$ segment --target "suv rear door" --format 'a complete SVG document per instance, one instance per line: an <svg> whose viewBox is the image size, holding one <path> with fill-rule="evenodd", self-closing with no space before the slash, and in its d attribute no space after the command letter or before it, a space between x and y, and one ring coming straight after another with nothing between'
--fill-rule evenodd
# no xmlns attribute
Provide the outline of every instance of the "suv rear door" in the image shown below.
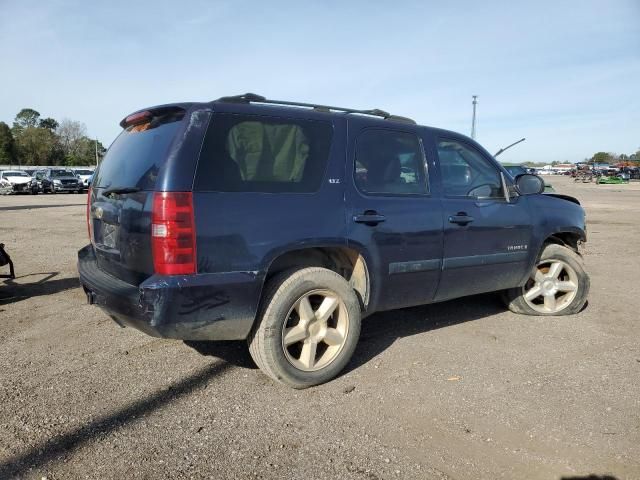
<svg viewBox="0 0 640 480"><path fill-rule="evenodd" d="M462 296L514 287L523 279L529 267L529 248L532 233L531 218L526 197L511 196L510 202L506 200L501 172L496 163L485 151L470 141L456 136L446 137L436 138L442 194L442 209L444 228L444 252L442 276L436 297L438 301Z"/></svg>
<svg viewBox="0 0 640 480"><path fill-rule="evenodd" d="M372 295L369 307L373 310L383 310L432 302L438 284L442 253L442 222L440 199L431 195L428 165L419 128L397 123L377 127L354 117L349 122L349 143L347 169L347 225L350 244L364 253L370 273Z"/></svg>

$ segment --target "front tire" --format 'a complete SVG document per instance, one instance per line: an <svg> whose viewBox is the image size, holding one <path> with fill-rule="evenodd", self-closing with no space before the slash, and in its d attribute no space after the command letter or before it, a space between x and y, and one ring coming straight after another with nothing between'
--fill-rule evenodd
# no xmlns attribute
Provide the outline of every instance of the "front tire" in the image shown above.
<svg viewBox="0 0 640 480"><path fill-rule="evenodd" d="M257 322L248 339L250 354L260 369L273 379L296 389L301 389L327 382L340 373L352 356L360 334L361 312L359 300L354 290L344 278L331 270L315 267L286 272L275 277L267 283Z"/></svg>
<svg viewBox="0 0 640 480"><path fill-rule="evenodd" d="M505 292L505 303L510 310L518 314L549 316L569 315L579 313L586 303L590 287L590 279L584 268L584 262L578 254L569 248L558 244L546 244L543 249L530 278L524 286L510 289Z"/></svg>

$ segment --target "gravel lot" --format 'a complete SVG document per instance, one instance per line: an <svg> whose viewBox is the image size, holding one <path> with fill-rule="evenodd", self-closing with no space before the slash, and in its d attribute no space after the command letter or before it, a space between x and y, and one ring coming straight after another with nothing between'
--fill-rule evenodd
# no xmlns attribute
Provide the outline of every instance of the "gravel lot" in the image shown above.
<svg viewBox="0 0 640 480"><path fill-rule="evenodd" d="M521 317L506 311L494 293L439 304L374 315L364 322L361 343L346 373L328 384L300 392L276 384L256 370L242 342L190 344L152 338L131 329L121 329L96 307L88 306L78 283L75 261L76 251L87 242L84 195L0 196L0 240L5 243L16 264L17 281L0 283L0 478L211 478L452 479L505 478L509 479L640 478L640 361L639 294L640 184L616 185L575 184L567 177L549 177L558 191L577 196L587 208L589 235L585 258L592 283L589 305L580 315L561 318Z"/></svg>

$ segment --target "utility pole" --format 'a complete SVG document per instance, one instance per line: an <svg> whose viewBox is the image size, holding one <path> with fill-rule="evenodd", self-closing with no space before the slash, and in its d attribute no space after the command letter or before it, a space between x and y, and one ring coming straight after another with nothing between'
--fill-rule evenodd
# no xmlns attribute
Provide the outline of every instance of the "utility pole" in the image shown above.
<svg viewBox="0 0 640 480"><path fill-rule="evenodd" d="M476 138L476 107L478 102L477 101L478 96L477 95L473 95L472 97L473 99L472 103L473 107L472 122L471 131L471 138L474 139Z"/></svg>
<svg viewBox="0 0 640 480"><path fill-rule="evenodd" d="M95 153L96 169L98 166L98 147L97 143L98 143L97 139L95 139Z"/></svg>

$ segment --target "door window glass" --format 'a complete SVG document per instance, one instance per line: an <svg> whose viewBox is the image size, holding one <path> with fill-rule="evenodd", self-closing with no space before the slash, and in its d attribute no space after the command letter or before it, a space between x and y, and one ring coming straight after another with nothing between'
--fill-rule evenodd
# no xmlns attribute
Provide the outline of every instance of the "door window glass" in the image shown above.
<svg viewBox="0 0 640 480"><path fill-rule="evenodd" d="M438 145L438 152L443 188L444 194L447 196L477 198L504 198L501 178L499 172L492 163L477 151L460 142L452 140L439 140Z"/></svg>
<svg viewBox="0 0 640 480"><path fill-rule="evenodd" d="M365 130L358 138L356 146L355 173L354 171L356 187L364 193L401 194L428 194L425 165L425 159L421 143L418 137L410 133L375 129Z"/></svg>

